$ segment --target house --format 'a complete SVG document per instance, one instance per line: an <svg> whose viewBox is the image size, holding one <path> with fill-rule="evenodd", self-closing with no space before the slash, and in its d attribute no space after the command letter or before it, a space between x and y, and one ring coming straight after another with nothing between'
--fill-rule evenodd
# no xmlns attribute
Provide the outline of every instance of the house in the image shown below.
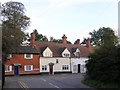
<svg viewBox="0 0 120 90"><path fill-rule="evenodd" d="M46 73L50 74L61 73L85 73L86 71L85 64L87 63L84 63L88 60L87 56L88 58L89 53L93 51L93 49L90 45L90 41L89 40L85 43L87 43L86 45L88 46L82 46L81 47L80 42L79 38L78 41L75 45L71 44L67 44L67 38L65 34L63 35L62 40L63 43L44 42L41 42L35 41L35 35L33 32L31 35L31 45L36 48L36 49L41 51L40 54L41 54L40 61L40 73Z"/></svg>
<svg viewBox="0 0 120 90"><path fill-rule="evenodd" d="M15 75L32 74L41 74L45 73L49 74L62 73L85 73L86 71L85 62L89 59L87 58L89 54L90 53L94 50L94 48L90 46L90 42L89 39L86 43L86 46L81 46L80 44L80 40L78 39L75 44L67 44L67 38L65 34L63 35L62 39L62 43L53 43L52 41L50 42L43 42L35 41L35 34L33 33L31 33L31 37L30 44L29 46L20 46L17 52L15 53L10 54L6 63L5 64L5 75Z"/></svg>
<svg viewBox="0 0 120 90"><path fill-rule="evenodd" d="M6 59L8 59L5 63L5 75L15 75L30 74L36 74L40 73L39 66L40 66L39 64L40 56L40 52L33 47L29 46L20 46L17 52L15 53L9 54L8 58Z"/></svg>

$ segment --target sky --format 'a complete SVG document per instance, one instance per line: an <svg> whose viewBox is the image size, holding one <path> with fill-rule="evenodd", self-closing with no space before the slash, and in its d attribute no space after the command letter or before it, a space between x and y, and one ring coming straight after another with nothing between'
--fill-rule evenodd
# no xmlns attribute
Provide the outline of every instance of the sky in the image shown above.
<svg viewBox="0 0 120 90"><path fill-rule="evenodd" d="M39 33L45 35L49 38L52 36L57 39L62 39L60 38L64 35L62 34L66 34L67 38L67 40L71 41L73 44L75 40L80 39L80 42L82 42L83 38L91 37L89 36L89 32L92 32L93 30L97 30L101 27L108 27L112 28L117 34L118 26L118 1L120 0L2 0L2 3L10 1L15 1L23 3L25 6L26 10L25 14L29 17L31 22L29 28L24 32L28 32L30 33L35 29L37 29Z"/></svg>

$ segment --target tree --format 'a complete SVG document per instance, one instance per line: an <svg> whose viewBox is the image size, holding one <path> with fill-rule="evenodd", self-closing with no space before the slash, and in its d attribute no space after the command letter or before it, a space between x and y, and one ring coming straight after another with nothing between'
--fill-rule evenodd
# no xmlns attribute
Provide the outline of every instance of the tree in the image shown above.
<svg viewBox="0 0 120 90"><path fill-rule="evenodd" d="M2 22L6 22L6 21L13 25L13 26L21 29L25 29L29 26L30 20L30 18L25 15L25 8L23 4L19 2L15 2L9 1L11 2L7 2L3 4L2 5L2 15L3 17Z"/></svg>
<svg viewBox="0 0 120 90"><path fill-rule="evenodd" d="M116 83L120 82L119 75L120 77L120 55L119 57L120 53L120 46L117 46L116 43L117 41L115 36L111 30L108 29L102 32L104 33L102 37L103 37L101 41L103 41L102 45L92 53L89 55L89 59L86 65L87 71L87 75L92 79L104 82L108 82L106 83L110 82L112 83L114 82L118 82Z"/></svg>
<svg viewBox="0 0 120 90"><path fill-rule="evenodd" d="M12 2L7 2L3 4L2 5L2 18L3 16L2 21L2 58L3 56L2 60L5 61L7 57L7 55L13 52L17 52L16 51L20 45L23 40L24 36L24 34L23 30L27 29L27 26L28 28L30 22L30 18L29 18L26 16L24 10L25 12L25 8L23 4L19 2L14 2L10 1Z"/></svg>
<svg viewBox="0 0 120 90"><path fill-rule="evenodd" d="M101 27L103 28L98 28L100 29L96 31L95 29L94 31L89 33L91 37L90 38L91 44L96 46L100 46L106 43L107 44L109 45L109 43L113 43L116 44L117 42L117 38L114 33L114 32L111 28L107 27L109 28ZM82 43L86 43L85 42L87 38L85 39L84 39Z"/></svg>
<svg viewBox="0 0 120 90"><path fill-rule="evenodd" d="M37 30L35 30L37 29L33 30L33 34L34 32L36 36L35 40L36 38L36 41L39 41L48 42L48 39L45 35L39 34Z"/></svg>
<svg viewBox="0 0 120 90"><path fill-rule="evenodd" d="M53 42L56 43L62 43L62 39L53 39ZM69 41L67 41L67 44L73 44Z"/></svg>

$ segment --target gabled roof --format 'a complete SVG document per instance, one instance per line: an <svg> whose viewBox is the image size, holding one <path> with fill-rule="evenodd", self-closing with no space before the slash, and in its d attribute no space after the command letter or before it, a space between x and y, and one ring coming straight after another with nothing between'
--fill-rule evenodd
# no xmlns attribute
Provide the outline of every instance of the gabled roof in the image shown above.
<svg viewBox="0 0 120 90"><path fill-rule="evenodd" d="M73 47L72 50L72 52L74 52L79 48L77 47Z"/></svg>
<svg viewBox="0 0 120 90"><path fill-rule="evenodd" d="M64 48L67 48L71 54L71 56L72 58L76 56L74 55L73 51L78 48L79 49L81 53L81 57L87 57L89 55L90 51L87 47L82 46L78 45L70 44L56 43L48 42L40 42L36 41L35 44L37 49L41 51L42 53L45 49L44 50L45 46L49 47L53 53L53 57L62 57L61 53L66 49Z"/></svg>
<svg viewBox="0 0 120 90"><path fill-rule="evenodd" d="M30 46L20 46L17 51L16 53L19 54L40 54L40 50L38 50L34 47Z"/></svg>

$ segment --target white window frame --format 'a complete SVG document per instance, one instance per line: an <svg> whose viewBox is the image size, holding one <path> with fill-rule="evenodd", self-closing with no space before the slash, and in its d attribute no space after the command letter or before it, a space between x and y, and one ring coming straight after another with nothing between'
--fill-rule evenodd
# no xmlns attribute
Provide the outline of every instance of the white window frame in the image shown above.
<svg viewBox="0 0 120 90"><path fill-rule="evenodd" d="M5 65L5 72L12 72L12 66L11 65L9 66L10 65ZM9 70L7 70L6 71L6 66L7 68L8 69L9 67Z"/></svg>
<svg viewBox="0 0 120 90"><path fill-rule="evenodd" d="M12 58L12 54L9 54L7 58L7 59L11 59Z"/></svg>
<svg viewBox="0 0 120 90"><path fill-rule="evenodd" d="M70 57L70 54L68 53L63 53L63 57Z"/></svg>
<svg viewBox="0 0 120 90"><path fill-rule="evenodd" d="M24 71L33 71L33 65L25 65L24 67ZM27 66L31 66L31 70L27 70Z"/></svg>
<svg viewBox="0 0 120 90"><path fill-rule="evenodd" d="M62 70L70 70L69 69L69 65L62 65ZM65 69L63 69L63 68L64 68Z"/></svg>
<svg viewBox="0 0 120 90"><path fill-rule="evenodd" d="M32 59L33 58L33 54L30 54L31 57L28 58L27 56L26 58L27 54L24 54L24 58L27 59Z"/></svg>
<svg viewBox="0 0 120 90"><path fill-rule="evenodd" d="M42 65L42 69L41 67L42 71L47 71L47 65Z"/></svg>

